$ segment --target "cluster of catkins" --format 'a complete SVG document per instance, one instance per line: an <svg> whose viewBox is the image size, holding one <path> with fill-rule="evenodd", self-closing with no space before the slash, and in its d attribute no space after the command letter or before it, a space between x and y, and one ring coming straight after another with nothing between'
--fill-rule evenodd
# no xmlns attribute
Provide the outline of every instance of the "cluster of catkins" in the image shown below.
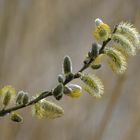
<svg viewBox="0 0 140 140"><path fill-rule="evenodd" d="M96 26L93 35L98 42L99 43L93 43L92 48L88 53L84 61L85 68L99 69L101 66L101 61L103 57L106 57L111 68L116 74L122 74L126 71L127 67L127 61L128 57L136 55L136 51L140 46L140 34L132 24L124 22L122 22L116 26L112 33L110 27L101 20L96 18L95 23ZM92 96L98 98L102 97L104 90L104 86L101 80L96 75L92 74L83 73L83 70L79 70L75 75L72 71L72 62L69 56L65 56L63 63L63 74L58 75L58 85L51 91L52 95L56 100L60 100L64 95L75 98L82 96L82 89L79 85L70 83L72 80L78 78L83 82L83 89L88 92ZM0 109L1 109L0 113L5 110L9 107L14 107L11 105L20 106L25 106L25 107L29 105L31 101L38 97L39 95L30 99L27 92L21 91L17 92L13 87L8 85L3 87L0 91ZM40 118L48 118L52 119L55 118L60 117L64 114L64 110L59 106L52 102L45 99L42 99L36 103L32 104L32 112L33 116ZM17 122L21 122L22 118L16 111L12 111L6 115L10 116L10 119Z"/></svg>

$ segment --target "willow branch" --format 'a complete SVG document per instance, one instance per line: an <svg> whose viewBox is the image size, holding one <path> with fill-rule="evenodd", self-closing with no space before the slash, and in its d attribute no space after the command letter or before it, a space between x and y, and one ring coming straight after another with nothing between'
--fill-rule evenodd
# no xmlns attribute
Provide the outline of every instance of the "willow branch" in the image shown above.
<svg viewBox="0 0 140 140"><path fill-rule="evenodd" d="M43 99L48 97L49 96L53 96L53 95L52 91L47 91L43 92L37 97L33 99L28 103L24 105L25 104L18 105L5 109L1 110L0 112L0 116L3 116L14 111L30 106L38 102ZM77 73L81 72L81 73L87 69L96 58L90 58L89 62L88 63L84 63L84 64L78 72L74 74L73 78L69 80L67 79L66 78L63 84L64 85L65 85L69 83L75 79L79 78L81 76ZM99 51L99 55L102 54L106 46L111 40L111 38L108 38L105 42L104 40L102 46ZM113 33L115 33L117 28L117 26L115 26Z"/></svg>

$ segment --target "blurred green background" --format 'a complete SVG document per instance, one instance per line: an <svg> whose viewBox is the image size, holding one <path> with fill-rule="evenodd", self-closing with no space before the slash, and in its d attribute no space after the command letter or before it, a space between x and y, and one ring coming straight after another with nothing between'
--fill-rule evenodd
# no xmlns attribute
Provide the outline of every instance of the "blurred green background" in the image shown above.
<svg viewBox="0 0 140 140"><path fill-rule="evenodd" d="M98 17L102 19L105 23L109 24L112 28L121 21L128 21L136 25L136 27L140 30L140 0L56 0L0 0L0 81L1 87L4 85L9 84L13 85L18 90L28 91L30 95L34 95L39 92L53 88L57 84L56 77L61 71L62 63L64 55L70 55L73 61L73 68L75 72L81 67L82 61L94 40L92 36L92 32L94 28L94 20ZM0 140L140 140L140 100L139 102L140 94L140 69L140 56L138 52L137 56L129 59L128 69L125 75L121 76L116 76L111 70L105 60L102 67L98 72L90 71L90 73L96 73L103 81L105 85L105 94L101 100L93 99L84 92L82 97L78 99L72 99L68 97L64 97L59 103L52 98L48 98L53 101L56 102L64 108L65 114L62 118L51 120L45 119L41 120L31 117L30 107L19 111L24 116L24 120L23 124L14 123L6 118L0 118Z"/></svg>

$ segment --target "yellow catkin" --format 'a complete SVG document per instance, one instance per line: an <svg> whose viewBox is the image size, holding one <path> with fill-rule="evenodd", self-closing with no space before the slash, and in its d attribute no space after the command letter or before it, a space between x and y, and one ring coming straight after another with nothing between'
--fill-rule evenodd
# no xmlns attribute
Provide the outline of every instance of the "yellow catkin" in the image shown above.
<svg viewBox="0 0 140 140"><path fill-rule="evenodd" d="M0 90L0 109L2 106L6 106L12 103L15 97L16 89L15 91L15 87L14 89L11 85L7 85L5 86L1 89Z"/></svg>
<svg viewBox="0 0 140 140"><path fill-rule="evenodd" d="M11 85L7 85L3 87L0 91L0 93L4 94L8 92L12 93L10 94L15 94L16 92L15 87L14 89Z"/></svg>
<svg viewBox="0 0 140 140"><path fill-rule="evenodd" d="M125 36L121 34L117 33L116 33L112 35L112 38L115 48L119 50L123 53L129 56L133 56L136 55L136 47L131 43L133 42L130 42L128 38Z"/></svg>
<svg viewBox="0 0 140 140"><path fill-rule="evenodd" d="M104 51L107 56L107 59L113 71L118 74L122 74L126 71L127 67L127 63L125 58L123 54L119 51L114 48L106 48L105 51Z"/></svg>
<svg viewBox="0 0 140 140"><path fill-rule="evenodd" d="M98 77L94 75L82 74L81 79L84 83L84 86L83 87L85 90L86 91L92 96L98 98L99 98L103 95L104 91L104 86L102 82Z"/></svg>
<svg viewBox="0 0 140 140"><path fill-rule="evenodd" d="M111 31L110 28L107 24L101 23L103 24L98 25L95 30L93 34L94 37L98 40L99 40L103 41L108 39Z"/></svg>
<svg viewBox="0 0 140 140"><path fill-rule="evenodd" d="M44 99L42 100L34 105L33 104L32 111L33 116L36 116L38 118L47 118L52 119L60 117L64 114L64 110L59 106L55 104L52 102L48 101Z"/></svg>
<svg viewBox="0 0 140 140"><path fill-rule="evenodd" d="M140 35L136 28L135 29L134 25L131 24L126 22L121 22L118 26L116 32L124 35L131 41L136 48L139 48L140 46Z"/></svg>

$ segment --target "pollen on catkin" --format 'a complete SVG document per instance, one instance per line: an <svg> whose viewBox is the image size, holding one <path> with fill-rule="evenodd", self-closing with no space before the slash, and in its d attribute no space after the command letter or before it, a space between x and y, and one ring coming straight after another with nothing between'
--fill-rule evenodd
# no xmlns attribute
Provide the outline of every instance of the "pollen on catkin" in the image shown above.
<svg viewBox="0 0 140 140"><path fill-rule="evenodd" d="M112 35L112 39L116 49L117 49L123 53L124 54L129 56L133 56L136 55L136 48L133 44L133 43L129 41L129 39L125 36L121 34L117 33L116 33Z"/></svg>
<svg viewBox="0 0 140 140"><path fill-rule="evenodd" d="M42 100L41 101L37 103L32 106L32 112L33 116L36 116L38 118L47 118L52 119L60 117L64 114L64 110L59 106L52 102L48 101L44 99Z"/></svg>
<svg viewBox="0 0 140 140"><path fill-rule="evenodd" d="M94 75L82 74L81 79L84 83L83 87L85 90L86 91L92 96L98 98L99 98L103 95L104 91L104 86L102 82L98 77Z"/></svg>
<svg viewBox="0 0 140 140"><path fill-rule="evenodd" d="M140 49L140 35L136 28L135 29L134 25L131 24L126 22L121 22L117 27L116 33L119 33L125 35L133 44L136 48Z"/></svg>
<svg viewBox="0 0 140 140"><path fill-rule="evenodd" d="M114 48L106 48L104 51L104 52L107 56L107 59L113 71L118 74L122 74L126 71L127 67L127 63L124 55L119 51Z"/></svg>

